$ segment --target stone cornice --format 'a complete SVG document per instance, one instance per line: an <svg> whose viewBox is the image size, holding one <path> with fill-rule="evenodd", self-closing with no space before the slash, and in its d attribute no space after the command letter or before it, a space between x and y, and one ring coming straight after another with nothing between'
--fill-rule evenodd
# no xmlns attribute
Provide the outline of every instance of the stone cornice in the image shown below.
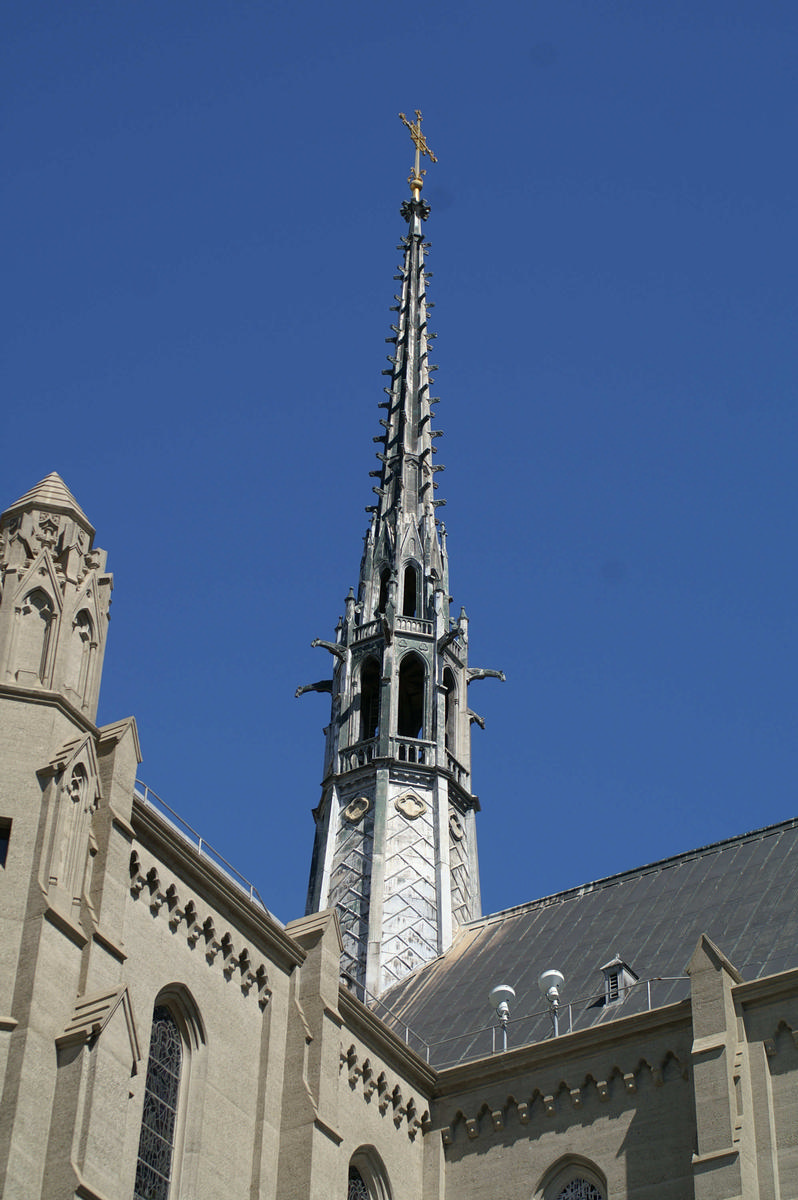
<svg viewBox="0 0 798 1200"><path fill-rule="evenodd" d="M99 737L100 731L96 725L60 693L43 689L26 688L15 684L0 683L0 696L26 703L32 703L56 708L64 715L75 723L83 731L91 734L95 737Z"/></svg>
<svg viewBox="0 0 798 1200"><path fill-rule="evenodd" d="M349 1032L362 1039L367 1045L428 1098L432 1095L439 1074L408 1046L366 1006L344 987L339 990L339 1009Z"/></svg>
<svg viewBox="0 0 798 1200"><path fill-rule="evenodd" d="M794 998L798 993L798 969L793 969L781 973L738 984L732 988L732 992L734 999L747 1007L757 1004L765 1004L787 998Z"/></svg>
<svg viewBox="0 0 798 1200"><path fill-rule="evenodd" d="M361 779L371 779L376 769L383 769L390 772L415 773L419 780L428 781L437 776L445 780L449 789L457 795L466 810L473 808L477 811L482 811L478 796L470 792L457 781L454 775L448 768L434 764L408 763L390 756L376 756L366 763L344 772L329 772L322 781L322 789L327 789L334 785L340 790Z"/></svg>
<svg viewBox="0 0 798 1200"><path fill-rule="evenodd" d="M306 953L267 912L247 901L232 881L209 860L202 857L192 843L183 838L165 819L134 795L132 814L132 823L136 836L144 847L151 851L205 897L208 903L214 904L222 911L231 913L239 927L277 964L290 971L304 962Z"/></svg>
<svg viewBox="0 0 798 1200"><path fill-rule="evenodd" d="M541 1042L531 1044L486 1058L477 1059L440 1070L437 1075L435 1098L440 1098L514 1079L523 1074L543 1069L568 1058L612 1050L631 1039L682 1029L692 1038L690 1000L684 1000L677 1003L591 1027Z"/></svg>

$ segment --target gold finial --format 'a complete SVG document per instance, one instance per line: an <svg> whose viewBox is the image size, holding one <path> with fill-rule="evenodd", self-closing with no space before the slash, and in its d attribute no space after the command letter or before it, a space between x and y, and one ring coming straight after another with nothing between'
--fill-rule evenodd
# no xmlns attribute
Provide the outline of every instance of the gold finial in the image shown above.
<svg viewBox="0 0 798 1200"><path fill-rule="evenodd" d="M420 169L420 155L427 155L432 163L437 162L437 158L429 148L421 129L422 115L419 110L415 110L416 122L412 123L407 119L404 113L399 113L400 118L409 131L416 148L414 166L408 179L414 200L418 200L423 184L423 177L427 172Z"/></svg>

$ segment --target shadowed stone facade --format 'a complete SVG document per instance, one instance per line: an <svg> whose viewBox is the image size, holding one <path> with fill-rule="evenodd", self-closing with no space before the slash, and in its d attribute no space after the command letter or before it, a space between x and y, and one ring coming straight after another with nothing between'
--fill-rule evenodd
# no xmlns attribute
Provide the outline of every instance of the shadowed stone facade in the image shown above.
<svg viewBox="0 0 798 1200"><path fill-rule="evenodd" d="M60 477L51 474L0 517L0 1192L6 1200L216 1200L484 1200L787 1200L798 1195L798 916L798 819L487 917L480 916L475 828L476 798L471 790L469 681L495 673L468 667L468 618L449 616L447 537L436 521L423 227L419 178L407 221L373 512L357 585L331 643L332 676L302 689L330 693L331 704L307 915L284 926L192 838L135 777L141 754L133 718L97 728L96 715L111 585L92 527ZM486 992L501 978L518 992L505 1051L491 1024ZM554 964L569 979L554 1038L549 1011L537 992L538 973Z"/></svg>

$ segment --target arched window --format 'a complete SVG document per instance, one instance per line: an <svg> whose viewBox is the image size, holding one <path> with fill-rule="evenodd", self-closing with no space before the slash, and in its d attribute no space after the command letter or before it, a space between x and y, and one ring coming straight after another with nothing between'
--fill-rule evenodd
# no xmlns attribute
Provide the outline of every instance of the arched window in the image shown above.
<svg viewBox="0 0 798 1200"><path fill-rule="evenodd" d="M391 1200L391 1192L384 1166L374 1146L364 1146L354 1153L349 1164L347 1200Z"/></svg>
<svg viewBox="0 0 798 1200"><path fill-rule="evenodd" d="M387 608L388 600L388 591L390 579L390 570L387 566L381 570L380 577L380 582L379 599L377 609L377 613L384 614Z"/></svg>
<svg viewBox="0 0 798 1200"><path fill-rule="evenodd" d="M370 1200L368 1188L357 1167L350 1166L349 1171L348 1189L347 1200Z"/></svg>
<svg viewBox="0 0 798 1200"><path fill-rule="evenodd" d="M380 667L377 659L371 656L365 659L361 667L360 678L360 740L371 739L377 735L379 726L380 679Z"/></svg>
<svg viewBox="0 0 798 1200"><path fill-rule="evenodd" d="M172 984L160 992L154 1005L134 1191L134 1200L175 1200L179 1189L181 1195L195 1195L198 1158L196 1150L201 1129L206 1061L204 1028L191 996L181 985Z"/></svg>
<svg viewBox="0 0 798 1200"><path fill-rule="evenodd" d="M399 693L398 700L397 733L400 737L418 738L422 735L424 714L425 666L419 655L411 652L402 659L399 671Z"/></svg>
<svg viewBox="0 0 798 1200"><path fill-rule="evenodd" d="M86 701L89 689L91 663L94 647L94 632L91 618L87 610L82 609L75 618L72 628L72 636L65 682L78 696L81 704Z"/></svg>
<svg viewBox="0 0 798 1200"><path fill-rule="evenodd" d="M134 1191L134 1200L168 1200L172 1177L183 1055L183 1043L177 1023L170 1009L163 1005L156 1005L154 1010L145 1088L143 1113Z"/></svg>
<svg viewBox="0 0 798 1200"><path fill-rule="evenodd" d="M580 1178L570 1181L559 1193L557 1200L605 1200L598 1188L588 1181Z"/></svg>
<svg viewBox="0 0 798 1200"><path fill-rule="evenodd" d="M43 589L37 588L26 596L19 611L19 625L16 658L17 678L24 679L25 675L33 676L41 682L46 684L49 672L50 643L55 611L52 600Z"/></svg>
<svg viewBox="0 0 798 1200"><path fill-rule="evenodd" d="M402 614L409 617L415 617L417 610L417 572L414 564L408 563L405 568L404 577Z"/></svg>
<svg viewBox="0 0 798 1200"><path fill-rule="evenodd" d="M443 683L445 690L445 746L452 754L456 756L456 727L457 699L454 674L450 668L446 668L443 677Z"/></svg>
<svg viewBox="0 0 798 1200"><path fill-rule="evenodd" d="M577 1155L567 1155L552 1166L546 1173L534 1194L537 1200L606 1200L607 1190L605 1177L595 1164Z"/></svg>

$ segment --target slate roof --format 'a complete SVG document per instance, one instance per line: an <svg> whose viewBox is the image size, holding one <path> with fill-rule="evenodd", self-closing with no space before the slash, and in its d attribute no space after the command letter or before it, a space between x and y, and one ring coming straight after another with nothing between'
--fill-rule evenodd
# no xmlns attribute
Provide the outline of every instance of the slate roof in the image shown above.
<svg viewBox="0 0 798 1200"><path fill-rule="evenodd" d="M93 535L95 531L79 504L57 472L52 472L6 509L4 515L16 510L36 506L68 514L77 517Z"/></svg>
<svg viewBox="0 0 798 1200"><path fill-rule="evenodd" d="M550 1017L537 985L541 971L556 967L566 977L561 992L560 1033L643 1011L650 1005L655 1008L686 998L690 992L685 970L701 933L707 933L747 981L798 966L798 822L796 818L485 917L464 927L450 950L383 994L376 1009L404 1037L407 1024L410 1044L432 1062L440 1067L491 1053L494 1016L487 997L493 985L510 984L516 991L508 1032L510 1047L541 1040L551 1035ZM641 981L617 1001L607 1004L601 966L618 955Z"/></svg>

